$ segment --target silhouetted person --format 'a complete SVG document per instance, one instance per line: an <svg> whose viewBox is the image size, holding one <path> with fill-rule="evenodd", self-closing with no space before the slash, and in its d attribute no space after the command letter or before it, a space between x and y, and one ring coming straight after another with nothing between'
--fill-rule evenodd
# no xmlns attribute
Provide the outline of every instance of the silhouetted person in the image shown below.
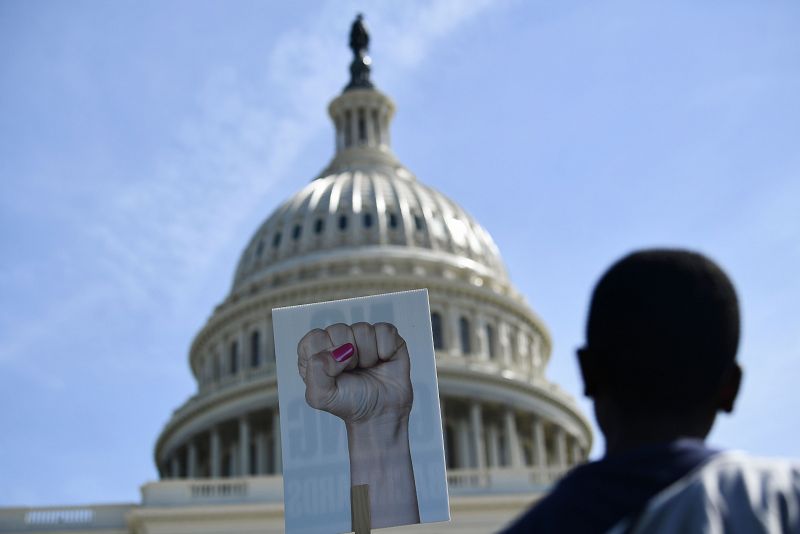
<svg viewBox="0 0 800 534"><path fill-rule="evenodd" d="M585 347L577 351L586 394L593 400L595 415L607 445L603 459L576 467L543 499L506 529L505 533L665 532L800 532L800 468L787 462L752 458L741 453L721 452L704 444L718 412L732 412L743 374L736 358L740 330L739 307L734 287L723 271L707 257L687 250L639 250L619 260L603 275L593 292L588 316Z"/></svg>

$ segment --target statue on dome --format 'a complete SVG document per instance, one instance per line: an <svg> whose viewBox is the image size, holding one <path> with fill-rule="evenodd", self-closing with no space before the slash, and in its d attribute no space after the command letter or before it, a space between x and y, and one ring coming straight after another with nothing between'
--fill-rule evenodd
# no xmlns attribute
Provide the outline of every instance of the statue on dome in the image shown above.
<svg viewBox="0 0 800 534"><path fill-rule="evenodd" d="M351 79L345 90L365 88L373 88L373 84L370 80L370 68L371 60L367 53L369 42L369 35L363 21L363 14L358 14L351 27L349 42L349 46L353 52L354 56L350 66Z"/></svg>
<svg viewBox="0 0 800 534"><path fill-rule="evenodd" d="M349 46L353 51L354 55L358 56L365 53L369 45L369 35L363 22L363 15L359 13L352 25L350 35L350 41Z"/></svg>

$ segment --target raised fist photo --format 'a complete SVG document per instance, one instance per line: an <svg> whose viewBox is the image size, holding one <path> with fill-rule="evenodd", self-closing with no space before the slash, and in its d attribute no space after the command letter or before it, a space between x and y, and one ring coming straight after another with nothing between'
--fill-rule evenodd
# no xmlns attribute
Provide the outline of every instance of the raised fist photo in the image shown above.
<svg viewBox="0 0 800 534"><path fill-rule="evenodd" d="M306 387L305 398L309 406L329 413L341 419L346 426L350 461L351 486L368 485L372 526L376 528L420 522L408 436L408 423L414 397L410 374L410 358L406 342L393 324L359 322L350 325L339 323L320 329L313 329L303 336L297 347L299 373Z"/></svg>

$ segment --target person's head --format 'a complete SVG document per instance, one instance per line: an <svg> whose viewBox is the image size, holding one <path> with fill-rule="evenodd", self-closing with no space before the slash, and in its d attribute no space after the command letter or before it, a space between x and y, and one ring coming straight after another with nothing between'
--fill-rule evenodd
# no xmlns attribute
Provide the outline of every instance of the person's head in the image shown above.
<svg viewBox="0 0 800 534"><path fill-rule="evenodd" d="M617 425L630 421L651 421L655 424L662 420L701 429L689 433L707 435L718 411L732 411L742 373L736 361L740 326L738 300L732 283L720 267L703 255L685 250L652 249L634 252L617 261L601 278L593 291L586 328L586 346L578 352L587 396L594 398L600 426L608 434L603 418L614 417Z"/></svg>

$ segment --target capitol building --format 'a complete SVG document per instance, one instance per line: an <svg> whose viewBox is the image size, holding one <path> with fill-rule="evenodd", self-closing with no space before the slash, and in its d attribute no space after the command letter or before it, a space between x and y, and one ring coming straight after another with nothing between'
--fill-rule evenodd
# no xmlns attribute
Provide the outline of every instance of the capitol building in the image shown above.
<svg viewBox="0 0 800 534"><path fill-rule="evenodd" d="M567 469L585 460L593 442L590 424L572 397L544 377L552 347L547 328L510 281L501 254L488 232L453 200L423 183L397 159L391 148L391 121L396 110L394 102L373 85L367 51L368 37L359 17L353 25L350 41L354 54L349 83L327 108L335 130L335 154L321 173L264 219L241 254L230 291L195 337L187 357L198 389L169 418L155 444L154 459L161 479L141 486L141 503L0 509L0 532L183 533L283 533L283 494L280 429L271 310L277 307L422 288L428 288L439 386L452 522L401 527L394 532L495 532L547 490Z"/></svg>

